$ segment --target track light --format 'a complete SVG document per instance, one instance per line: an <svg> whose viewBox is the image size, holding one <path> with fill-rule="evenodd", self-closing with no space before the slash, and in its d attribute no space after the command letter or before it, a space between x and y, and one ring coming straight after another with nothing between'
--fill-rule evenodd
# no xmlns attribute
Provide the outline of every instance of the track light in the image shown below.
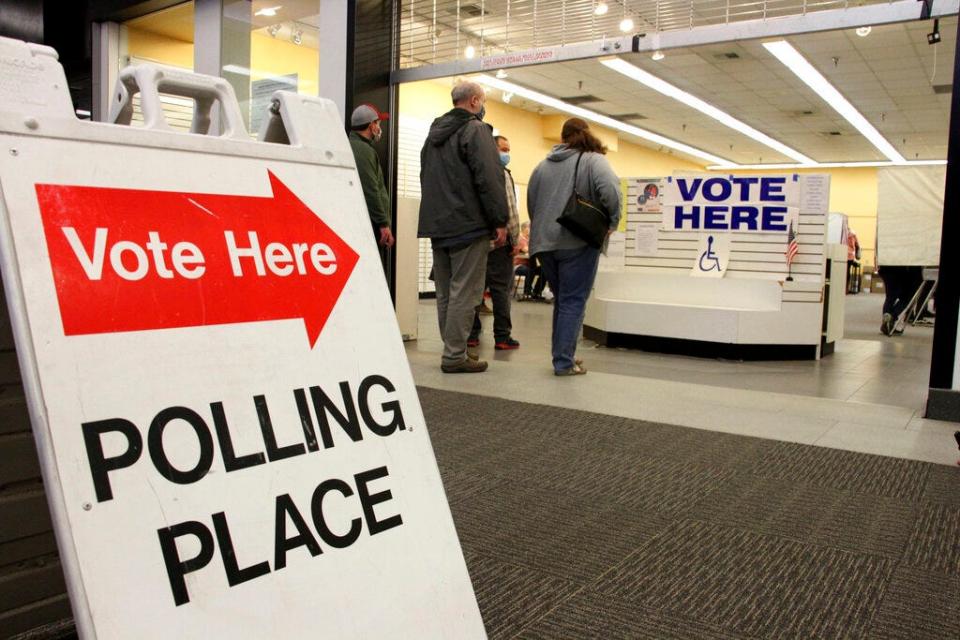
<svg viewBox="0 0 960 640"><path fill-rule="evenodd" d="M870 34L872 30L872 26L863 26L856 29L856 35L860 37L865 37Z"/></svg>
<svg viewBox="0 0 960 640"><path fill-rule="evenodd" d="M282 26L278 24L271 24L267 29L268 34L272 37L276 37Z"/></svg>
<svg viewBox="0 0 960 640"><path fill-rule="evenodd" d="M657 50L652 54L651 58L655 61L659 61L665 59L665 55L661 50Z"/></svg>
<svg viewBox="0 0 960 640"><path fill-rule="evenodd" d="M512 99L514 94L511 92L504 91L502 94L502 101L507 104L509 104Z"/></svg>
<svg viewBox="0 0 960 640"><path fill-rule="evenodd" d="M508 77L508 73L505 69L500 69L495 74L496 78L500 79L504 79Z"/></svg>
<svg viewBox="0 0 960 640"><path fill-rule="evenodd" d="M600 2L597 3L594 9L594 15L601 16L607 14L609 10L609 7L606 2Z"/></svg>
<svg viewBox="0 0 960 640"><path fill-rule="evenodd" d="M292 39L293 43L297 45L301 45L303 37L303 31L299 29L294 29Z"/></svg>
<svg viewBox="0 0 960 640"><path fill-rule="evenodd" d="M927 41L929 45L933 45L938 44L941 40L941 35L939 29L939 19L935 19L934 22L933 31L927 35Z"/></svg>

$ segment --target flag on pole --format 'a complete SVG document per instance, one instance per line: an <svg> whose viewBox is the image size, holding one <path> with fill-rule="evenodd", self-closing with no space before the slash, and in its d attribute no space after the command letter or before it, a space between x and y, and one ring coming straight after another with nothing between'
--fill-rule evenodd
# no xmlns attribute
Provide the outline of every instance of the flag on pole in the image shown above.
<svg viewBox="0 0 960 640"><path fill-rule="evenodd" d="M791 221L788 233L786 253L786 262L789 268L797 254L799 249L797 238L797 234L794 227L793 221Z"/></svg>

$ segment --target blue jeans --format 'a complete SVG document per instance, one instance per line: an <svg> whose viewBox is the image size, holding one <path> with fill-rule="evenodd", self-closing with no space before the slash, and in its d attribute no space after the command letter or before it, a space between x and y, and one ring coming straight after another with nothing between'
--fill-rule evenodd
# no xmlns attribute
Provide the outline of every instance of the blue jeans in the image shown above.
<svg viewBox="0 0 960 640"><path fill-rule="evenodd" d="M555 296L553 313L552 354L554 371L564 371L573 367L577 341L580 334L585 311L586 302L594 283L598 265L600 250L588 246L579 249L557 250L538 253L543 273Z"/></svg>

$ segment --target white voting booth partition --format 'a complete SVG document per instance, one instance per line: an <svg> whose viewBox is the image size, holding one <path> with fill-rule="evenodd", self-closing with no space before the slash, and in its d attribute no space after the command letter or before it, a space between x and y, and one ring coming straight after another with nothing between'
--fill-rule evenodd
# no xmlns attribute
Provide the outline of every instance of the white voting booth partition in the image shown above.
<svg viewBox="0 0 960 640"><path fill-rule="evenodd" d="M485 633L447 503L374 244L351 152L333 102L278 92L260 138L289 144L252 141L244 129L232 90L224 80L145 67L123 73L114 116L124 122L132 93L141 93L145 128L77 121L62 70L50 48L0 39L0 189L0 243L3 277L45 479L78 627L82 638L484 638ZM194 134L170 131L159 113L160 92L195 99ZM222 136L203 135L219 113Z"/></svg>
<svg viewBox="0 0 960 640"><path fill-rule="evenodd" d="M673 177L627 178L625 191L627 222L625 254L620 268L600 271L585 316L585 335L604 344L737 357L816 358L842 335L843 291L827 291L830 281L842 282L846 266L845 248L834 251L826 245L826 218L829 199L829 176L820 174L742 175L677 173ZM791 233L798 245L792 265L787 266L786 254ZM713 345L729 345L718 352ZM825 325L825 308L830 313Z"/></svg>

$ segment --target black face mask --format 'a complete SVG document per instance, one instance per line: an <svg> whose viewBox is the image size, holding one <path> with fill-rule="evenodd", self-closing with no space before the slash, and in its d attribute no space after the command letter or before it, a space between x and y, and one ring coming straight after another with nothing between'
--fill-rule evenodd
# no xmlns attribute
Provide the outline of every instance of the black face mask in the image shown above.
<svg viewBox="0 0 960 640"><path fill-rule="evenodd" d="M486 112L485 105L481 107L480 111L476 114L478 118L482 121L484 118Z"/></svg>

